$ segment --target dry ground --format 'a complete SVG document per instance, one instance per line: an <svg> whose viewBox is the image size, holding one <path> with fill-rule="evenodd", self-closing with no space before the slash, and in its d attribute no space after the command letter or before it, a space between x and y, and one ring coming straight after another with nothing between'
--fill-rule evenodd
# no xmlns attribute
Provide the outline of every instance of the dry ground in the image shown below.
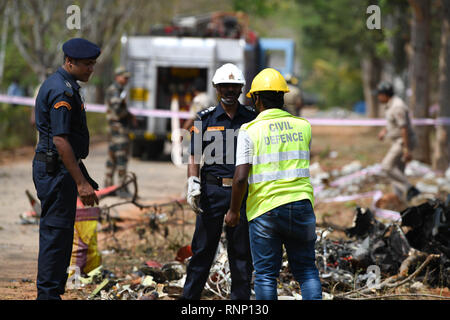
<svg viewBox="0 0 450 320"><path fill-rule="evenodd" d="M34 225L20 225L18 215L31 208L24 193L26 188L34 193L34 188L31 178L31 168L32 148L24 148L13 152L0 152L0 299L34 299L36 295L36 275L38 244L38 227ZM177 248L190 243L194 227L195 216L189 209L181 210L172 206L163 207L158 213L165 213L170 220L158 231L150 232L147 215L155 211L142 211L131 205L115 207L110 213L122 219L116 224L119 228L114 234L109 231L100 231L98 237L100 251L114 249L114 252L103 256L103 266L121 277L131 272L134 266L138 266L150 259L163 263L174 260ZM325 170L338 169L356 159L365 166L380 162L389 145L378 141L376 137L379 128L345 127L318 127L313 127L313 137L311 163L318 161ZM130 170L136 173L138 177L140 200L144 203L163 203L181 198L184 193L186 170L175 166L168 160L145 162L133 159L130 164ZM371 198L344 203L318 204L315 209L318 223L325 215L330 222L347 227L351 225L356 204L363 207L370 205ZM99 143L94 145L86 163L88 170L99 183L103 182L106 143ZM91 287L83 290L69 290L62 299L85 299ZM117 197L103 199L100 205L108 205L119 202ZM337 158L329 158L330 151L337 151ZM164 236L164 226L168 227L168 235ZM440 294L441 292L433 291L429 293ZM442 291L448 295L448 289Z"/></svg>

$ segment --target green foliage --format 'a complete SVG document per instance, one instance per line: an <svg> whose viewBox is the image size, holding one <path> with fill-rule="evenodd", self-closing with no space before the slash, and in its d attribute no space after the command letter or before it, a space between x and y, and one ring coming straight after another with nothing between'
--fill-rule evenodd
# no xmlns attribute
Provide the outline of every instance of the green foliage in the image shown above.
<svg viewBox="0 0 450 320"><path fill-rule="evenodd" d="M107 120L106 119L106 115L103 113L101 113L87 112L87 121L88 127L90 134L91 138L93 136L106 136L108 128Z"/></svg>
<svg viewBox="0 0 450 320"><path fill-rule="evenodd" d="M367 29L366 24L367 15L366 10L369 4L364 1L343 0L339 1L316 0L297 1L301 9L298 24L300 32L300 54L303 64L302 75L305 79L303 86L306 91L317 92L326 106L339 106L349 108L356 102L363 99L363 92L360 59L365 55L386 56L388 52L384 37L383 31Z"/></svg>
<svg viewBox="0 0 450 320"><path fill-rule="evenodd" d="M232 6L235 11L242 11L248 13L253 14L260 17L266 17L272 14L278 10L281 5L288 1L278 0L232 0Z"/></svg>
<svg viewBox="0 0 450 320"><path fill-rule="evenodd" d="M30 92L38 83L37 77L29 66L19 53L16 47L13 42L12 37L12 33L10 33L7 44L6 48L5 59L5 65L3 79L2 84L1 82L0 87L4 92L10 84L14 78L18 79L19 83L24 88L28 88ZM32 95L32 92L28 93Z"/></svg>
<svg viewBox="0 0 450 320"><path fill-rule="evenodd" d="M10 149L25 146L32 146L36 144L36 131L35 126L30 125L30 119L32 108L28 106L13 105L5 104L0 104L0 150L5 149ZM88 126L91 137L96 136L106 136L107 132L107 123L105 114L88 112L87 117Z"/></svg>
<svg viewBox="0 0 450 320"><path fill-rule="evenodd" d="M327 60L318 58L314 60L309 76L303 83L303 89L307 91L312 91L318 93L321 101L325 103L324 107L339 106L351 108L354 103L360 100L363 100L363 95L361 78L361 74L359 69L337 59L331 58Z"/></svg>
<svg viewBox="0 0 450 320"><path fill-rule="evenodd" d="M361 72L361 61L364 56L374 56L383 60L398 59L394 65L404 68L404 52L397 49L404 50L404 40L409 34L409 29L402 24L398 26L394 24L391 28L385 27L386 17L392 14L408 15L409 4L407 0L265 0L259 1L243 0L233 0L234 9L247 12L250 17L250 24L261 36L268 37L293 37L297 43L297 58L300 63L300 76L302 80L302 88L306 91L317 94L323 102L322 107L339 106L350 109L354 103L364 99ZM366 12L368 5L379 5L381 9L381 30L369 30L366 25L369 16ZM386 40L393 37L398 37L396 52L392 52Z"/></svg>
<svg viewBox="0 0 450 320"><path fill-rule="evenodd" d="M0 149L9 149L27 145L34 145L36 142L36 132L34 126L30 125L31 108L26 106L0 104Z"/></svg>

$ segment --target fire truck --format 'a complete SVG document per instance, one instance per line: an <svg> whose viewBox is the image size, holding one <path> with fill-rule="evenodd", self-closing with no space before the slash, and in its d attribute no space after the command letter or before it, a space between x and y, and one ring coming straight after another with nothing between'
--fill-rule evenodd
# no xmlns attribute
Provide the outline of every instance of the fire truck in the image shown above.
<svg viewBox="0 0 450 320"><path fill-rule="evenodd" d="M165 142L171 140L171 135L174 125L182 124L186 117L177 118L158 116L153 113L144 111L176 111L172 114L187 114L193 97L193 83L196 78L201 78L206 84L206 91L214 106L217 102L215 89L210 83L216 69L226 63L233 63L243 71L247 82L243 92L247 92L255 75L264 68L269 67L277 68L283 75L293 74L294 64L295 42L291 39L259 38L248 26L248 16L239 12L216 12L198 16L175 17L170 25L152 27L148 35L122 36L121 63L126 66L131 73L127 91L129 109L143 111L137 116L138 126L130 131L132 142L132 157L156 158L163 152ZM250 104L243 93L240 98L242 104Z"/></svg>

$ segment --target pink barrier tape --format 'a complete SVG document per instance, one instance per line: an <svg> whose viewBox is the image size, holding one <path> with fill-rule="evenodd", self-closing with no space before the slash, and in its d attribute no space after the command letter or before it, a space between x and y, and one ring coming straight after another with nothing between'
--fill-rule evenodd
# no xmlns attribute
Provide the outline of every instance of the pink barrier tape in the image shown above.
<svg viewBox="0 0 450 320"><path fill-rule="evenodd" d="M345 176L340 177L330 183L330 186L335 187L337 187L345 184L350 182L356 178L357 178L368 175L372 175L380 173L382 168L380 164L379 164L374 165L374 166L360 170ZM325 185L321 185L317 186L313 186L314 192L316 194L324 189Z"/></svg>
<svg viewBox="0 0 450 320"><path fill-rule="evenodd" d="M319 126L386 126L386 119L342 119L320 118L312 118L307 119L312 125ZM166 118L177 117L183 119L189 119L191 117L189 112L174 112L162 109L155 109L151 110L145 109L130 108L130 112L136 115L161 118ZM21 97L4 95L0 95L0 102L28 106L34 106L35 102L35 99L30 97ZM413 125L420 126L427 126L450 125L450 117L442 117L434 119L429 119L425 118L421 119L412 119ZM106 113L106 106L99 104L86 104L86 111L91 112Z"/></svg>
<svg viewBox="0 0 450 320"><path fill-rule="evenodd" d="M34 106L35 102L35 99L30 97L9 96L7 96L9 95L0 95L0 102L12 104L15 104L29 106Z"/></svg>
<svg viewBox="0 0 450 320"><path fill-rule="evenodd" d="M400 213L391 210L383 209L376 207L374 209L375 213L375 217L376 216L383 219L390 220L396 222L401 220L401 216Z"/></svg>
<svg viewBox="0 0 450 320"><path fill-rule="evenodd" d="M372 118L368 119L345 119L315 118L306 119L313 125L322 126L386 126L386 119L376 119ZM412 119L412 124L416 126L427 126L450 125L450 117L440 117L435 119L425 118L416 118Z"/></svg>
<svg viewBox="0 0 450 320"><path fill-rule="evenodd" d="M190 112L174 112L167 110L158 109L150 110L144 109L130 108L129 110L135 115L162 118L167 118L176 117L184 119L190 119L191 117ZM0 95L0 102L27 106L35 106L35 99L28 97L20 97L14 96ZM99 104L86 104L85 107L87 112L106 113L106 106Z"/></svg>
<svg viewBox="0 0 450 320"><path fill-rule="evenodd" d="M401 216L400 213L392 210L378 208L375 203L381 198L383 194L380 190L376 190L375 194L373 197L372 207L374 211L375 216L396 222L401 220Z"/></svg>
<svg viewBox="0 0 450 320"><path fill-rule="evenodd" d="M355 200L363 198L370 198L375 196L376 195L376 191L371 191L369 192L351 195L334 197L335 198L323 199L319 200L319 199L315 202L320 203L341 202L343 202Z"/></svg>
<svg viewBox="0 0 450 320"><path fill-rule="evenodd" d="M351 195L334 197L335 198L321 199L316 199L316 203L321 203L342 202L355 200L372 197L373 198L372 205L372 209L377 217L384 219L389 220L396 222L401 220L400 213L390 210L378 208L375 203L383 196L382 191L378 190L369 192ZM381 172L381 164L377 164L372 167L363 169L348 175L339 178L330 183L331 186L335 187L343 185L359 177L377 174ZM322 185L314 188L314 193L320 192L325 187Z"/></svg>
<svg viewBox="0 0 450 320"><path fill-rule="evenodd" d="M145 109L129 108L130 112L137 116L144 116L160 118L167 118L176 117L184 119L190 119L192 115L188 112L173 112L169 110L155 109L151 110ZM106 113L106 106L98 104L86 104L86 112L91 112Z"/></svg>
<svg viewBox="0 0 450 320"><path fill-rule="evenodd" d="M382 191L378 190L376 191L372 191L364 193L357 194L344 196L340 196L332 198L326 199L316 199L316 204L319 203L345 202L348 201L356 200L364 198L368 198L372 197L373 200L371 205L375 215L380 218L397 222L401 220L401 216L400 213L392 210L378 208L375 203L383 196Z"/></svg>
<svg viewBox="0 0 450 320"><path fill-rule="evenodd" d="M310 119L306 119L310 122L311 125L324 126L385 126L387 122L383 119L341 119L319 118L308 118Z"/></svg>
<svg viewBox="0 0 450 320"><path fill-rule="evenodd" d="M153 117L166 118L170 118L175 117L183 119L189 119L193 116L188 112L175 112L167 110L156 109L152 110L146 110L142 109L130 108L129 110L135 115L149 116Z"/></svg>
<svg viewBox="0 0 450 320"><path fill-rule="evenodd" d="M368 175L373 175L381 172L382 169L381 164L377 164L372 167L363 169L359 171L353 173L339 178L330 183L330 185L334 187L343 185L355 179L356 178Z"/></svg>

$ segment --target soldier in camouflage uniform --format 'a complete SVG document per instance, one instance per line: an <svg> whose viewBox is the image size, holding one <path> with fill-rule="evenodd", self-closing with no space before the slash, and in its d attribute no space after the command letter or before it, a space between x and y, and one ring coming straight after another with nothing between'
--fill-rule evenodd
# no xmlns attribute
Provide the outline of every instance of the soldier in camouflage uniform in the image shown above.
<svg viewBox="0 0 450 320"><path fill-rule="evenodd" d="M113 185L114 175L117 168L119 181L119 185L123 183L126 177L128 159L129 155L129 141L128 130L130 122L136 125L136 120L133 114L128 111L126 101L126 94L125 87L131 74L124 67L120 67L115 70L115 81L107 90L106 96L107 114L106 114L109 125L109 141L108 158L106 164L106 170L105 187ZM131 197L131 195L127 189L123 188L118 191L117 195L124 198Z"/></svg>

